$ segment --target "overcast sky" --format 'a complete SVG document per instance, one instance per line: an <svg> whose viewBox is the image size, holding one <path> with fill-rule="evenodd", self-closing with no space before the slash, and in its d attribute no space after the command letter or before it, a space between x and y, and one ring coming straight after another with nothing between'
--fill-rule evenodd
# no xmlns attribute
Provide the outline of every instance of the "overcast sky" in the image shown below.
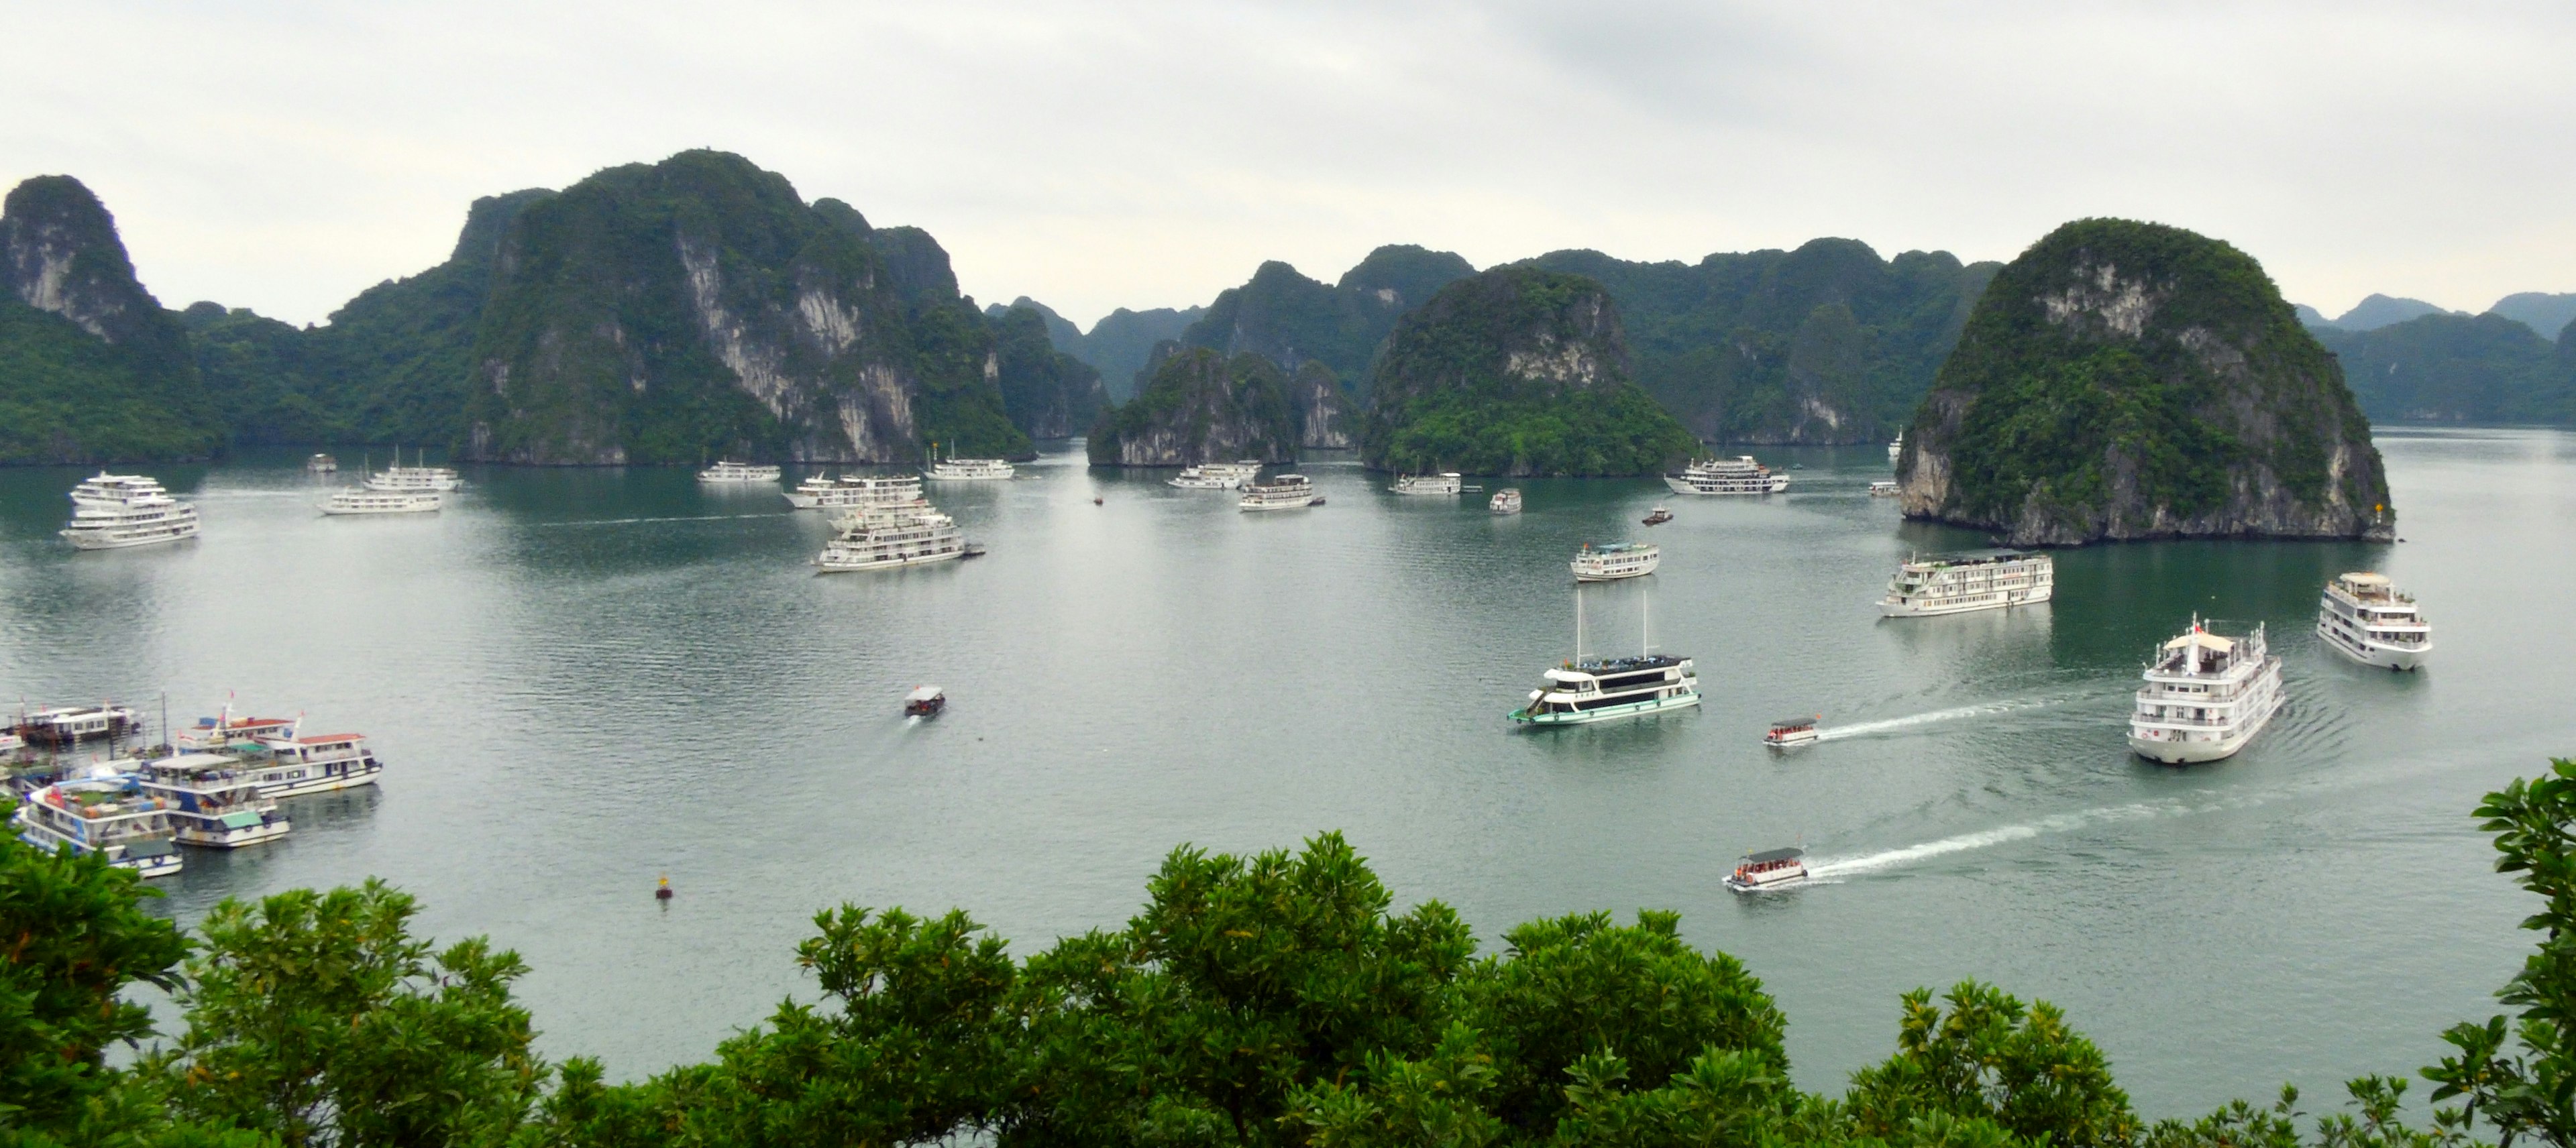
<svg viewBox="0 0 2576 1148"><path fill-rule="evenodd" d="M2004 260L2067 218L2110 214L2173 223L2232 241L2261 260L2293 299L2336 313L2375 290L2475 311L2513 290L2576 291L2576 4L1597 3L1405 4L722 3L136 3L0 0L0 181L64 172L84 179L114 211L145 284L171 307L204 298L315 322L359 289L442 260L472 197L528 186L563 187L597 168L712 145L788 175L804 196L846 198L876 223L925 226L951 251L964 289L987 302L1030 294L1086 324L1112 308L1199 304L1274 257L1329 281L1377 244L1405 241L1458 251L1480 266L1573 246L1635 259L1681 259L1848 235L1889 254L1915 248Z"/></svg>

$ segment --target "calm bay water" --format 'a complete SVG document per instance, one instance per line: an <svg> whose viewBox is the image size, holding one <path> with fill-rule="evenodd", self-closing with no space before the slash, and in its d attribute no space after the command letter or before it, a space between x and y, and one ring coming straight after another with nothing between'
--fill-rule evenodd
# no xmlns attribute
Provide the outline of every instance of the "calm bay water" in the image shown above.
<svg viewBox="0 0 2576 1148"><path fill-rule="evenodd" d="M294 455L156 472L203 511L205 538L163 550L76 555L54 541L75 470L0 470L0 693L33 701L133 700L188 720L221 704L369 733L390 768L378 789L295 801L289 841L228 856L193 850L165 905L186 922L220 899L382 876L420 896L436 936L486 932L535 966L523 987L552 1054L597 1053L626 1076L693 1059L807 985L791 963L812 912L839 903L969 909L1023 952L1133 913L1152 867L1178 842L1246 852L1343 829L1405 903L1445 899L1491 940L1522 919L1589 909L1677 908L1692 941L1742 956L1786 1009L1799 1082L1823 1088L1892 1050L1900 991L1976 977L2064 1006L2150 1115L2185 1115L2292 1080L2318 1099L2361 1071L2410 1072L2438 1056L2441 1027L2485 1015L2528 944L2512 926L2527 909L2467 815L2481 793L2576 750L2576 618L2563 589L2576 562L2576 436L2553 432L2381 430L2405 544L2156 543L2059 553L2057 602L2014 614L1881 622L1869 605L1904 555L1981 544L1976 535L1906 524L1863 488L1888 470L1880 447L1763 451L1799 468L1791 494L1756 500L1676 499L1649 481L1533 481L1525 516L1496 519L1474 498L1398 498L1348 461L1308 464L1329 504L1305 513L1241 515L1227 498L1050 454L1011 484L932 488L990 557L930 570L816 577L805 564L829 530L769 489L714 491L677 470L477 471L446 513L412 520L323 519ZM2288 709L2232 762L2180 771L2129 757L2121 723L2140 662L2196 610L2229 632L2262 620L2287 662ZM1574 641L1566 558L1580 543L1634 536L1665 546L1658 576L1584 592L1589 650L1635 646L1647 594L1656 646L1698 658L1706 707L1631 723L1517 734L1502 717ZM2398 677L2333 660L2311 631L2318 586L2338 570L2381 568L2424 601L2439 643L2429 671ZM1791 895L1735 898L1717 880L1739 851L1799 841L1831 879ZM1785 756L1757 744L1769 718L1821 712L1829 741ZM949 714L928 724L899 717L900 695L923 681L948 689ZM1648 532L1636 520L1660 501L1680 518ZM649 891L666 872L680 896L657 906Z"/></svg>

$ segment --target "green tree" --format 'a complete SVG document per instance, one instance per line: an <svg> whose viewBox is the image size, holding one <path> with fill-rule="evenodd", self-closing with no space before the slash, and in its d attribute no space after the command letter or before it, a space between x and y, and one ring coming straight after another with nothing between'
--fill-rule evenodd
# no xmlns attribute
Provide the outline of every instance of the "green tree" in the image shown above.
<svg viewBox="0 0 2576 1148"><path fill-rule="evenodd" d="M2512 1026L2501 1013L2483 1024L2461 1023L2443 1035L2459 1052L2424 1071L2437 1085L2433 1100L2465 1098L2462 1115L2497 1129L2501 1148L2526 1135L2563 1148L2576 1142L2576 933L2576 795L2576 760L2553 759L2550 772L2489 794L2476 812L2499 854L2497 871L2518 874L2517 882L2543 899L2542 907L2521 925L2542 935L2540 944L2497 997L2519 1011Z"/></svg>
<svg viewBox="0 0 2576 1148"><path fill-rule="evenodd" d="M1996 989L1970 981L1956 986L1943 998L1948 1010L1933 1004L1928 988L1905 994L1898 1053L1882 1064L1855 1073L1846 1102L1858 1133L1895 1140L1920 1118L1940 1114L1959 1119L1985 1119L2017 1137L2034 1141L2044 1137L2061 1148L2104 1148L2131 1143L2141 1129L2124 1092L2114 1084L2108 1061L2090 1041L2069 1027L2057 1008L2041 1001L2028 1005Z"/></svg>

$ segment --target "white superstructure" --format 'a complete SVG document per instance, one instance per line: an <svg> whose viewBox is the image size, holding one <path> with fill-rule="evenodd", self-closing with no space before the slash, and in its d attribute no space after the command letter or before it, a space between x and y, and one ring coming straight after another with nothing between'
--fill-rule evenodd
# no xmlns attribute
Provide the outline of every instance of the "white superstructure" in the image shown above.
<svg viewBox="0 0 2576 1148"><path fill-rule="evenodd" d="M930 466L924 477L931 480L948 481L992 481L1012 479L1015 475L1015 466L1003 459L948 458L936 461Z"/></svg>
<svg viewBox="0 0 2576 1148"><path fill-rule="evenodd" d="M337 733L306 736L261 737L253 744L257 749L235 744L241 770L257 783L263 796L282 797L334 791L373 783L384 767L367 747L363 734Z"/></svg>
<svg viewBox="0 0 2576 1148"><path fill-rule="evenodd" d="M1529 693L1527 705L1508 716L1517 723L1537 725L1582 724L1699 705L1701 699L1692 659L1669 655L1646 654L1631 657L1580 659L1544 671L1542 687Z"/></svg>
<svg viewBox="0 0 2576 1148"><path fill-rule="evenodd" d="M745 463L729 460L720 460L698 472L698 480L707 483L733 484L775 482L781 478L782 471L778 465Z"/></svg>
<svg viewBox="0 0 2576 1148"><path fill-rule="evenodd" d="M134 777L115 774L57 782L31 792L13 817L21 841L49 852L66 846L77 853L102 855L115 867L130 869L147 878L173 875L181 870L182 860L175 847L168 802L145 793Z"/></svg>
<svg viewBox="0 0 2576 1148"><path fill-rule="evenodd" d="M1791 847L1745 854L1722 882L1731 890L1741 893L1753 892L1769 887L1801 883L1808 879L1809 872L1803 861L1803 850Z"/></svg>
<svg viewBox="0 0 2576 1148"><path fill-rule="evenodd" d="M2233 639L2209 633L2196 618L2190 630L2164 644L2145 670L2130 724L2129 745L2139 755L2170 764L2214 761L2234 755L2265 727L2282 702L2281 659L2267 654L2263 627L2259 625L2248 635Z"/></svg>
<svg viewBox="0 0 2576 1148"><path fill-rule="evenodd" d="M1888 458L1891 463L1898 462L1902 454L1904 439L1904 431L1900 430L1895 439L1888 444Z"/></svg>
<svg viewBox="0 0 2576 1148"><path fill-rule="evenodd" d="M922 478L917 475L871 476L846 474L837 478L818 476L808 478L794 490L783 494L793 507L800 509L858 508L877 506L891 506L922 501Z"/></svg>
<svg viewBox="0 0 2576 1148"><path fill-rule="evenodd" d="M279 810L276 800L263 794L258 780L239 758L221 754L186 753L142 763L135 776L143 793L164 801L178 843L209 848L237 848L283 838L291 831L291 821Z"/></svg>
<svg viewBox="0 0 2576 1148"><path fill-rule="evenodd" d="M1668 487L1677 493L1703 495L1756 495L1786 491L1790 480L1786 473L1776 472L1760 464L1751 456L1739 456L1733 459L1705 459L1693 461L1681 472L1664 475Z"/></svg>
<svg viewBox="0 0 2576 1148"><path fill-rule="evenodd" d="M2396 670L2411 670L2420 667L2432 648L2430 628L2412 597L2396 591L2387 576L2365 571L2342 574L2323 589L2316 631L2331 649L2360 664Z"/></svg>
<svg viewBox="0 0 2576 1148"><path fill-rule="evenodd" d="M141 729L141 721L134 708L103 702L97 706L44 706L22 711L14 731L27 742L48 746L69 746L81 741L99 738L115 739Z"/></svg>
<svg viewBox="0 0 2576 1148"><path fill-rule="evenodd" d="M1251 483L1256 479L1263 464L1255 460L1240 460L1230 463L1210 463L1185 467L1179 475L1167 481L1167 485L1184 489L1236 489Z"/></svg>
<svg viewBox="0 0 2576 1148"><path fill-rule="evenodd" d="M1493 514L1506 515L1522 513L1523 508L1523 495L1519 489L1506 487L1496 491L1489 500L1489 509Z"/></svg>
<svg viewBox="0 0 2576 1148"><path fill-rule="evenodd" d="M1399 475L1388 488L1390 492L1405 495L1457 495L1463 490L1463 476L1455 472L1441 472L1434 474L1410 475Z"/></svg>
<svg viewBox="0 0 2576 1148"><path fill-rule="evenodd" d="M1597 547L1586 543L1570 563L1574 578L1580 582L1602 582L1637 577L1653 573L1659 565L1660 557L1659 547L1652 544L1620 542Z"/></svg>
<svg viewBox="0 0 2576 1148"><path fill-rule="evenodd" d="M119 548L172 542L197 536L199 529L198 512L192 505L175 500L155 479L137 475L114 475L103 472L77 485L69 496L74 505L73 515L59 535L75 548L86 550Z"/></svg>
<svg viewBox="0 0 2576 1148"><path fill-rule="evenodd" d="M1890 480L1871 481L1867 489L1867 494L1871 497L1898 497L1901 493L1901 487L1896 481Z"/></svg>
<svg viewBox="0 0 2576 1148"><path fill-rule="evenodd" d="M316 453L308 458L305 469L311 473L334 473L339 469L335 457L327 453Z"/></svg>
<svg viewBox="0 0 2576 1148"><path fill-rule="evenodd" d="M1299 509L1311 505L1314 497L1311 481L1305 476L1297 474L1276 475L1269 483L1255 483L1246 487L1244 495L1239 503L1240 509L1248 512Z"/></svg>
<svg viewBox="0 0 2576 1148"><path fill-rule="evenodd" d="M423 464L416 457L416 465L408 467L400 465L401 448L396 447L394 462L384 471L372 474L363 483L368 489L383 491L454 491L462 485L458 471L445 467L433 467Z"/></svg>
<svg viewBox="0 0 2576 1148"><path fill-rule="evenodd" d="M443 505L443 494L428 490L391 490L356 488L342 488L318 506L322 514L336 516L425 513L440 511Z"/></svg>
<svg viewBox="0 0 2576 1148"><path fill-rule="evenodd" d="M2053 593L2053 560L2049 555L2006 549L1995 549L1909 560L1900 566L1878 608L1886 617L1920 617L2033 604L2048 601Z"/></svg>
<svg viewBox="0 0 2576 1148"><path fill-rule="evenodd" d="M823 572L841 572L883 570L955 560L966 555L966 546L952 518L923 504L866 508L835 520L839 531L813 563Z"/></svg>

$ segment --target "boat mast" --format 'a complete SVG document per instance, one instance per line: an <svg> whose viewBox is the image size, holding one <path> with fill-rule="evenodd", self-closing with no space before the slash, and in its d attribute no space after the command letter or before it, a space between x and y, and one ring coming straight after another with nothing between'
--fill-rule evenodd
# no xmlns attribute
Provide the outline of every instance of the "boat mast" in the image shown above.
<svg viewBox="0 0 2576 1148"><path fill-rule="evenodd" d="M1576 619L1575 660L1578 664L1582 661L1583 639L1582 583L1578 582L1574 594Z"/></svg>

